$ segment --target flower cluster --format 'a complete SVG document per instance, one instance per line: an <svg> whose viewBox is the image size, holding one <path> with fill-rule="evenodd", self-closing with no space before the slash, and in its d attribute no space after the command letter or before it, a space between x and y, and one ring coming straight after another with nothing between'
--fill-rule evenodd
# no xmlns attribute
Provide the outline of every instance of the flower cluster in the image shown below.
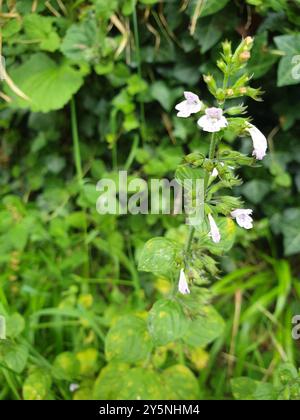
<svg viewBox="0 0 300 420"><path fill-rule="evenodd" d="M225 100L247 96L259 101L261 93L260 89L255 89L248 86L250 78L246 73L241 75L241 71L246 65L251 56L251 49L253 45L253 40L250 36L243 40L233 54L230 42L223 42L223 50L222 59L217 62L217 66L224 74L224 82L222 87L218 87L213 75L203 76L209 90L214 96L219 106L208 106L193 92L184 92L185 100L176 105L177 116L181 118L187 118L194 114L200 114L197 121L199 128L206 132L211 133L212 153L208 159L202 158L198 160L206 171L213 165L209 172L207 185L211 185L218 176L222 179L222 175L234 170L238 160L233 158L233 167L215 158L216 143L221 140L226 130L238 127L237 135L244 137L250 136L253 144L253 151L252 156L257 160L261 161L266 155L268 146L266 136L246 118L237 117L240 114L244 114L246 109L243 105L225 108ZM240 227L248 230L253 227L252 210L239 208L233 204L242 204L233 198L224 197L218 207L214 204L215 210L210 206L206 206L206 211L209 228L209 235L214 243L219 244L222 238L220 231L213 214L219 211L235 220ZM190 293L184 269L181 268L178 287L180 293L185 294ZM237 154L241 162L248 162L249 158L236 152L231 152ZM234 185L234 177L232 182L229 186ZM228 86L231 81L233 86ZM196 158L193 163L197 162Z"/></svg>

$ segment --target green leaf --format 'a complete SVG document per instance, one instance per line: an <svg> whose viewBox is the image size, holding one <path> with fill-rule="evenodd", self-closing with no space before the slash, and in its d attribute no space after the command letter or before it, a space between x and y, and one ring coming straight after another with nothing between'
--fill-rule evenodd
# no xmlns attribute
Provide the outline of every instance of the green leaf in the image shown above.
<svg viewBox="0 0 300 420"><path fill-rule="evenodd" d="M177 97L177 92L176 90L172 90L164 81L156 81L158 82L154 82L151 86L150 91L152 98L158 101L166 111L170 111L172 108L174 104Z"/></svg>
<svg viewBox="0 0 300 420"><path fill-rule="evenodd" d="M231 385L233 394L236 400L277 400L277 393L275 389L272 384L262 383L246 377L242 377L240 378L235 378L231 380Z"/></svg>
<svg viewBox="0 0 300 420"><path fill-rule="evenodd" d="M24 369L26 365L28 358L29 353L28 349L25 345L21 344L16 344L8 340L3 340L5 341L0 341L0 363L5 365L12 370L20 374Z"/></svg>
<svg viewBox="0 0 300 420"><path fill-rule="evenodd" d="M202 5L200 8L200 17L203 17L211 15L221 10L226 6L229 1L230 0L192 0L190 3L189 9L189 13L191 16L194 15L196 7L200 6L199 5L199 1Z"/></svg>
<svg viewBox="0 0 300 420"><path fill-rule="evenodd" d="M300 57L300 33L295 35L286 35L275 37L275 42L277 46L285 55L280 61L278 71L278 78L277 85L280 87L284 86L293 85L300 83L300 75L299 66L300 60L296 59Z"/></svg>
<svg viewBox="0 0 300 420"><path fill-rule="evenodd" d="M203 54L210 50L220 39L222 36L222 28L219 24L220 19L218 17L208 18L209 20L204 19L199 22L201 23L197 25L196 31L194 35L198 42L201 47L201 53Z"/></svg>
<svg viewBox="0 0 300 420"><path fill-rule="evenodd" d="M70 380L74 379L79 375L80 371L80 363L78 359L77 360L76 355L71 352L65 352L58 354L55 359L53 365L53 371L56 378L61 379Z"/></svg>
<svg viewBox="0 0 300 420"><path fill-rule="evenodd" d="M95 19L89 19L78 24L74 24L70 26L64 38L61 46L61 50L64 55L71 60L76 61L82 61L91 62L99 59L100 53L99 45L100 45L99 35L99 31Z"/></svg>
<svg viewBox="0 0 300 420"><path fill-rule="evenodd" d="M15 83L30 99L28 102L20 98L10 92L9 93L13 98L12 106L20 108L29 108L35 112L48 112L52 110L56 110L62 108L72 97L79 89L83 83L83 78L80 72L73 69L69 64L57 64L45 54L39 53L32 56L28 61L16 68L11 70L11 76Z"/></svg>
<svg viewBox="0 0 300 420"><path fill-rule="evenodd" d="M29 14L24 17L24 28L26 36L30 40L39 42L39 46L41 50L53 52L59 48L60 43L60 39L53 27L53 23L54 19L49 17L42 16L37 14Z"/></svg>
<svg viewBox="0 0 300 420"><path fill-rule="evenodd" d="M170 367L163 371L162 375L164 394L166 395L166 399L175 400L195 400L199 399L199 387L198 382L196 378L192 372L185 366L181 365L175 365Z"/></svg>
<svg viewBox="0 0 300 420"><path fill-rule="evenodd" d="M149 313L148 320L148 327L150 334L152 337L155 345L161 346L177 340L185 334L187 326L187 319L179 303L166 299L161 299L155 303Z"/></svg>
<svg viewBox="0 0 300 420"><path fill-rule="evenodd" d="M144 320L132 315L128 315L120 319L109 331L106 337L105 344L105 352L107 360L116 360L121 362L136 363L147 359L152 349L152 342L149 334L147 330L147 326Z"/></svg>
<svg viewBox="0 0 300 420"><path fill-rule="evenodd" d="M296 208L292 208L286 210L283 215L281 222L280 229L284 236L284 245L285 255L288 256L296 254L300 251L300 234L299 227L300 213L300 209Z"/></svg>
<svg viewBox="0 0 300 420"><path fill-rule="evenodd" d="M139 0L142 4L151 5L158 3L160 0Z"/></svg>
<svg viewBox="0 0 300 420"><path fill-rule="evenodd" d="M128 365L124 363L115 362L111 362L105 367L101 371L98 377L95 382L93 392L93 399L100 400L117 400L120 392L124 384L123 384L122 380L127 370L128 372Z"/></svg>
<svg viewBox="0 0 300 420"><path fill-rule="evenodd" d="M145 245L139 257L139 263L138 268L140 271L151 272L155 274L160 274L170 276L175 266L176 255L177 255L179 249L177 244L174 241L161 237L150 239Z"/></svg>
<svg viewBox="0 0 300 420"><path fill-rule="evenodd" d="M6 323L7 337L11 338L15 338L19 336L23 331L25 327L25 321L23 317L19 314L15 313L6 318Z"/></svg>
<svg viewBox="0 0 300 420"><path fill-rule="evenodd" d="M141 368L133 368L124 373L122 380L124 385L121 389L117 399L122 400L156 400L161 399L164 393L164 389L161 385L160 379L160 375L149 369Z"/></svg>
<svg viewBox="0 0 300 420"><path fill-rule="evenodd" d="M262 180L255 179L253 180L248 182L244 184L243 188L242 186L242 191L246 198L251 202L255 204L258 204L262 202L262 201L269 192L271 190L271 186L269 182Z"/></svg>
<svg viewBox="0 0 300 420"><path fill-rule="evenodd" d="M188 328L186 333L184 337L184 341L189 345L196 347L204 347L221 336L224 333L225 323L223 319L215 309L211 306L207 306L202 309L203 314L198 316L194 319L189 322Z"/></svg>
<svg viewBox="0 0 300 420"><path fill-rule="evenodd" d="M93 0L94 4L95 2L96 12L97 16L101 17L103 19L109 19L113 13L117 10L118 6L118 0L109 0L111 1L103 0Z"/></svg>
<svg viewBox="0 0 300 420"><path fill-rule="evenodd" d="M51 383L51 377L45 370L39 369L35 369L25 380L23 386L23 396L24 400L45 400L50 389Z"/></svg>
<svg viewBox="0 0 300 420"><path fill-rule="evenodd" d="M248 64L247 70L249 74L253 74L253 79L258 79L267 73L271 69L278 59L275 55L273 55L269 52L268 43L268 33L265 31L255 37L255 40L253 48L251 52L251 58ZM264 59L262 61L262 55Z"/></svg>

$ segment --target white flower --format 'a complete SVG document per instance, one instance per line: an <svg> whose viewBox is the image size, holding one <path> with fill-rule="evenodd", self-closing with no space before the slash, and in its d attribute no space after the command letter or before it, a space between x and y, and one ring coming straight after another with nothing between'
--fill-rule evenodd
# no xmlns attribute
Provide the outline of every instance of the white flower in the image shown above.
<svg viewBox="0 0 300 420"><path fill-rule="evenodd" d="M190 290L189 289L187 280L183 269L181 269L180 274L179 282L178 285L178 289L180 293L186 295L186 294L190 294Z"/></svg>
<svg viewBox="0 0 300 420"><path fill-rule="evenodd" d="M214 168L211 174L212 177L217 177L219 174L218 170L216 169L218 168Z"/></svg>
<svg viewBox="0 0 300 420"><path fill-rule="evenodd" d="M176 105L175 109L180 112L178 112L177 116L179 117L186 118L190 116L192 114L197 113L202 110L203 104L197 95L191 92L184 92L185 100L177 105Z"/></svg>
<svg viewBox="0 0 300 420"><path fill-rule="evenodd" d="M210 108L206 109L205 114L207 115L202 116L198 121L198 125L205 131L213 133L214 132L218 132L222 129L226 127L227 127L228 123L226 118L223 116L223 112L221 108Z"/></svg>
<svg viewBox="0 0 300 420"><path fill-rule="evenodd" d="M78 384L74 383L71 383L69 387L70 392L72 392L72 393L79 389L80 388Z"/></svg>
<svg viewBox="0 0 300 420"><path fill-rule="evenodd" d="M253 156L255 156L257 160L261 160L265 157L268 146L266 137L264 135L259 129L252 124L249 123L249 127L246 130L250 135L252 139L253 143L253 148L254 148L253 152Z"/></svg>
<svg viewBox="0 0 300 420"><path fill-rule="evenodd" d="M210 236L211 236L214 243L219 243L221 239L221 235L217 225L214 219L211 214L208 214L208 216L210 227Z"/></svg>
<svg viewBox="0 0 300 420"><path fill-rule="evenodd" d="M249 209L237 209L231 212L231 216L235 219L239 226L246 229L250 229L253 228L253 220L251 216L253 212L253 210Z"/></svg>

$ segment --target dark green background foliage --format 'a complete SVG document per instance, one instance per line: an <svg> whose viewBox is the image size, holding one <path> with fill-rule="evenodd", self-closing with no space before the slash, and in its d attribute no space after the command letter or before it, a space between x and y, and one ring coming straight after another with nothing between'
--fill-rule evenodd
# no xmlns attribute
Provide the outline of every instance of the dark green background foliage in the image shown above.
<svg viewBox="0 0 300 420"><path fill-rule="evenodd" d="M299 256L300 252L300 115L300 1L274 0L185 0L179 1L135 0L51 1L50 8L42 1L20 0L3 3L0 19L6 69L10 79L1 82L0 126L0 178L1 194L0 217L0 313L7 318L7 340L0 340L0 399L145 398L195 399L202 398L299 399L299 344L291 338L292 317L300 312ZM128 169L131 175L147 179L173 176L184 155L193 152L208 152L208 137L196 129L195 121L178 119L173 107L181 100L184 89L194 91L204 100L209 98L202 75L215 71L213 65L219 54L221 40L228 39L237 45L245 35L256 36L249 69L254 75L252 84L266 91L263 103L246 103L258 127L269 137L269 154L261 165L243 171L244 184L236 191L255 212L256 227L250 232L237 231L235 247L226 255L220 250L219 272L208 255L202 263L211 274L211 285L183 301L169 299L168 255L176 256L177 245L183 243L187 233L182 217L160 216L100 216L96 211L96 182L103 177L116 178L118 169ZM251 143L228 135L224 147L250 154ZM82 182L76 144L78 127L83 173ZM153 236L159 237L148 251L142 246ZM138 258L146 252L148 259L141 261L143 272L138 272ZM157 265L156 251L165 247L166 252ZM69 391L70 382L81 386L74 394Z"/></svg>

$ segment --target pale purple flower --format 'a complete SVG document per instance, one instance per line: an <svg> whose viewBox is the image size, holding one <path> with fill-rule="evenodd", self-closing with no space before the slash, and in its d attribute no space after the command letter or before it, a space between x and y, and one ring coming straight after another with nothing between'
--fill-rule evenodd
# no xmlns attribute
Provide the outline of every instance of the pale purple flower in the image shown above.
<svg viewBox="0 0 300 420"><path fill-rule="evenodd" d="M214 243L219 243L221 239L221 235L217 225L212 215L210 214L208 214L208 216L210 227L210 236L211 236Z"/></svg>
<svg viewBox="0 0 300 420"><path fill-rule="evenodd" d="M266 137L264 135L259 129L252 124L248 123L248 127L246 130L250 135L252 139L253 143L253 148L254 148L253 152L253 156L255 156L257 160L261 160L265 157L268 146Z"/></svg>
<svg viewBox="0 0 300 420"><path fill-rule="evenodd" d="M239 226L246 229L250 229L253 228L253 220L251 216L253 212L253 210L249 209L237 209L231 212L231 216L235 219Z"/></svg>
<svg viewBox="0 0 300 420"><path fill-rule="evenodd" d="M185 118L189 117L192 114L197 113L202 110L203 104L197 95L191 92L184 92L185 100L177 105L176 104L175 110L179 111L177 115L178 117Z"/></svg>
<svg viewBox="0 0 300 420"><path fill-rule="evenodd" d="M181 269L180 274L179 282L178 285L178 289L180 293L186 295L186 294L190 294L190 290L189 289L188 284L185 273L184 274L184 269Z"/></svg>
<svg viewBox="0 0 300 420"><path fill-rule="evenodd" d="M205 110L205 115L201 117L198 121L198 125L205 131L213 133L214 132L218 132L222 129L226 127L227 127L228 123L227 119L223 116L223 111L222 109L213 107L214 108L209 108Z"/></svg>

